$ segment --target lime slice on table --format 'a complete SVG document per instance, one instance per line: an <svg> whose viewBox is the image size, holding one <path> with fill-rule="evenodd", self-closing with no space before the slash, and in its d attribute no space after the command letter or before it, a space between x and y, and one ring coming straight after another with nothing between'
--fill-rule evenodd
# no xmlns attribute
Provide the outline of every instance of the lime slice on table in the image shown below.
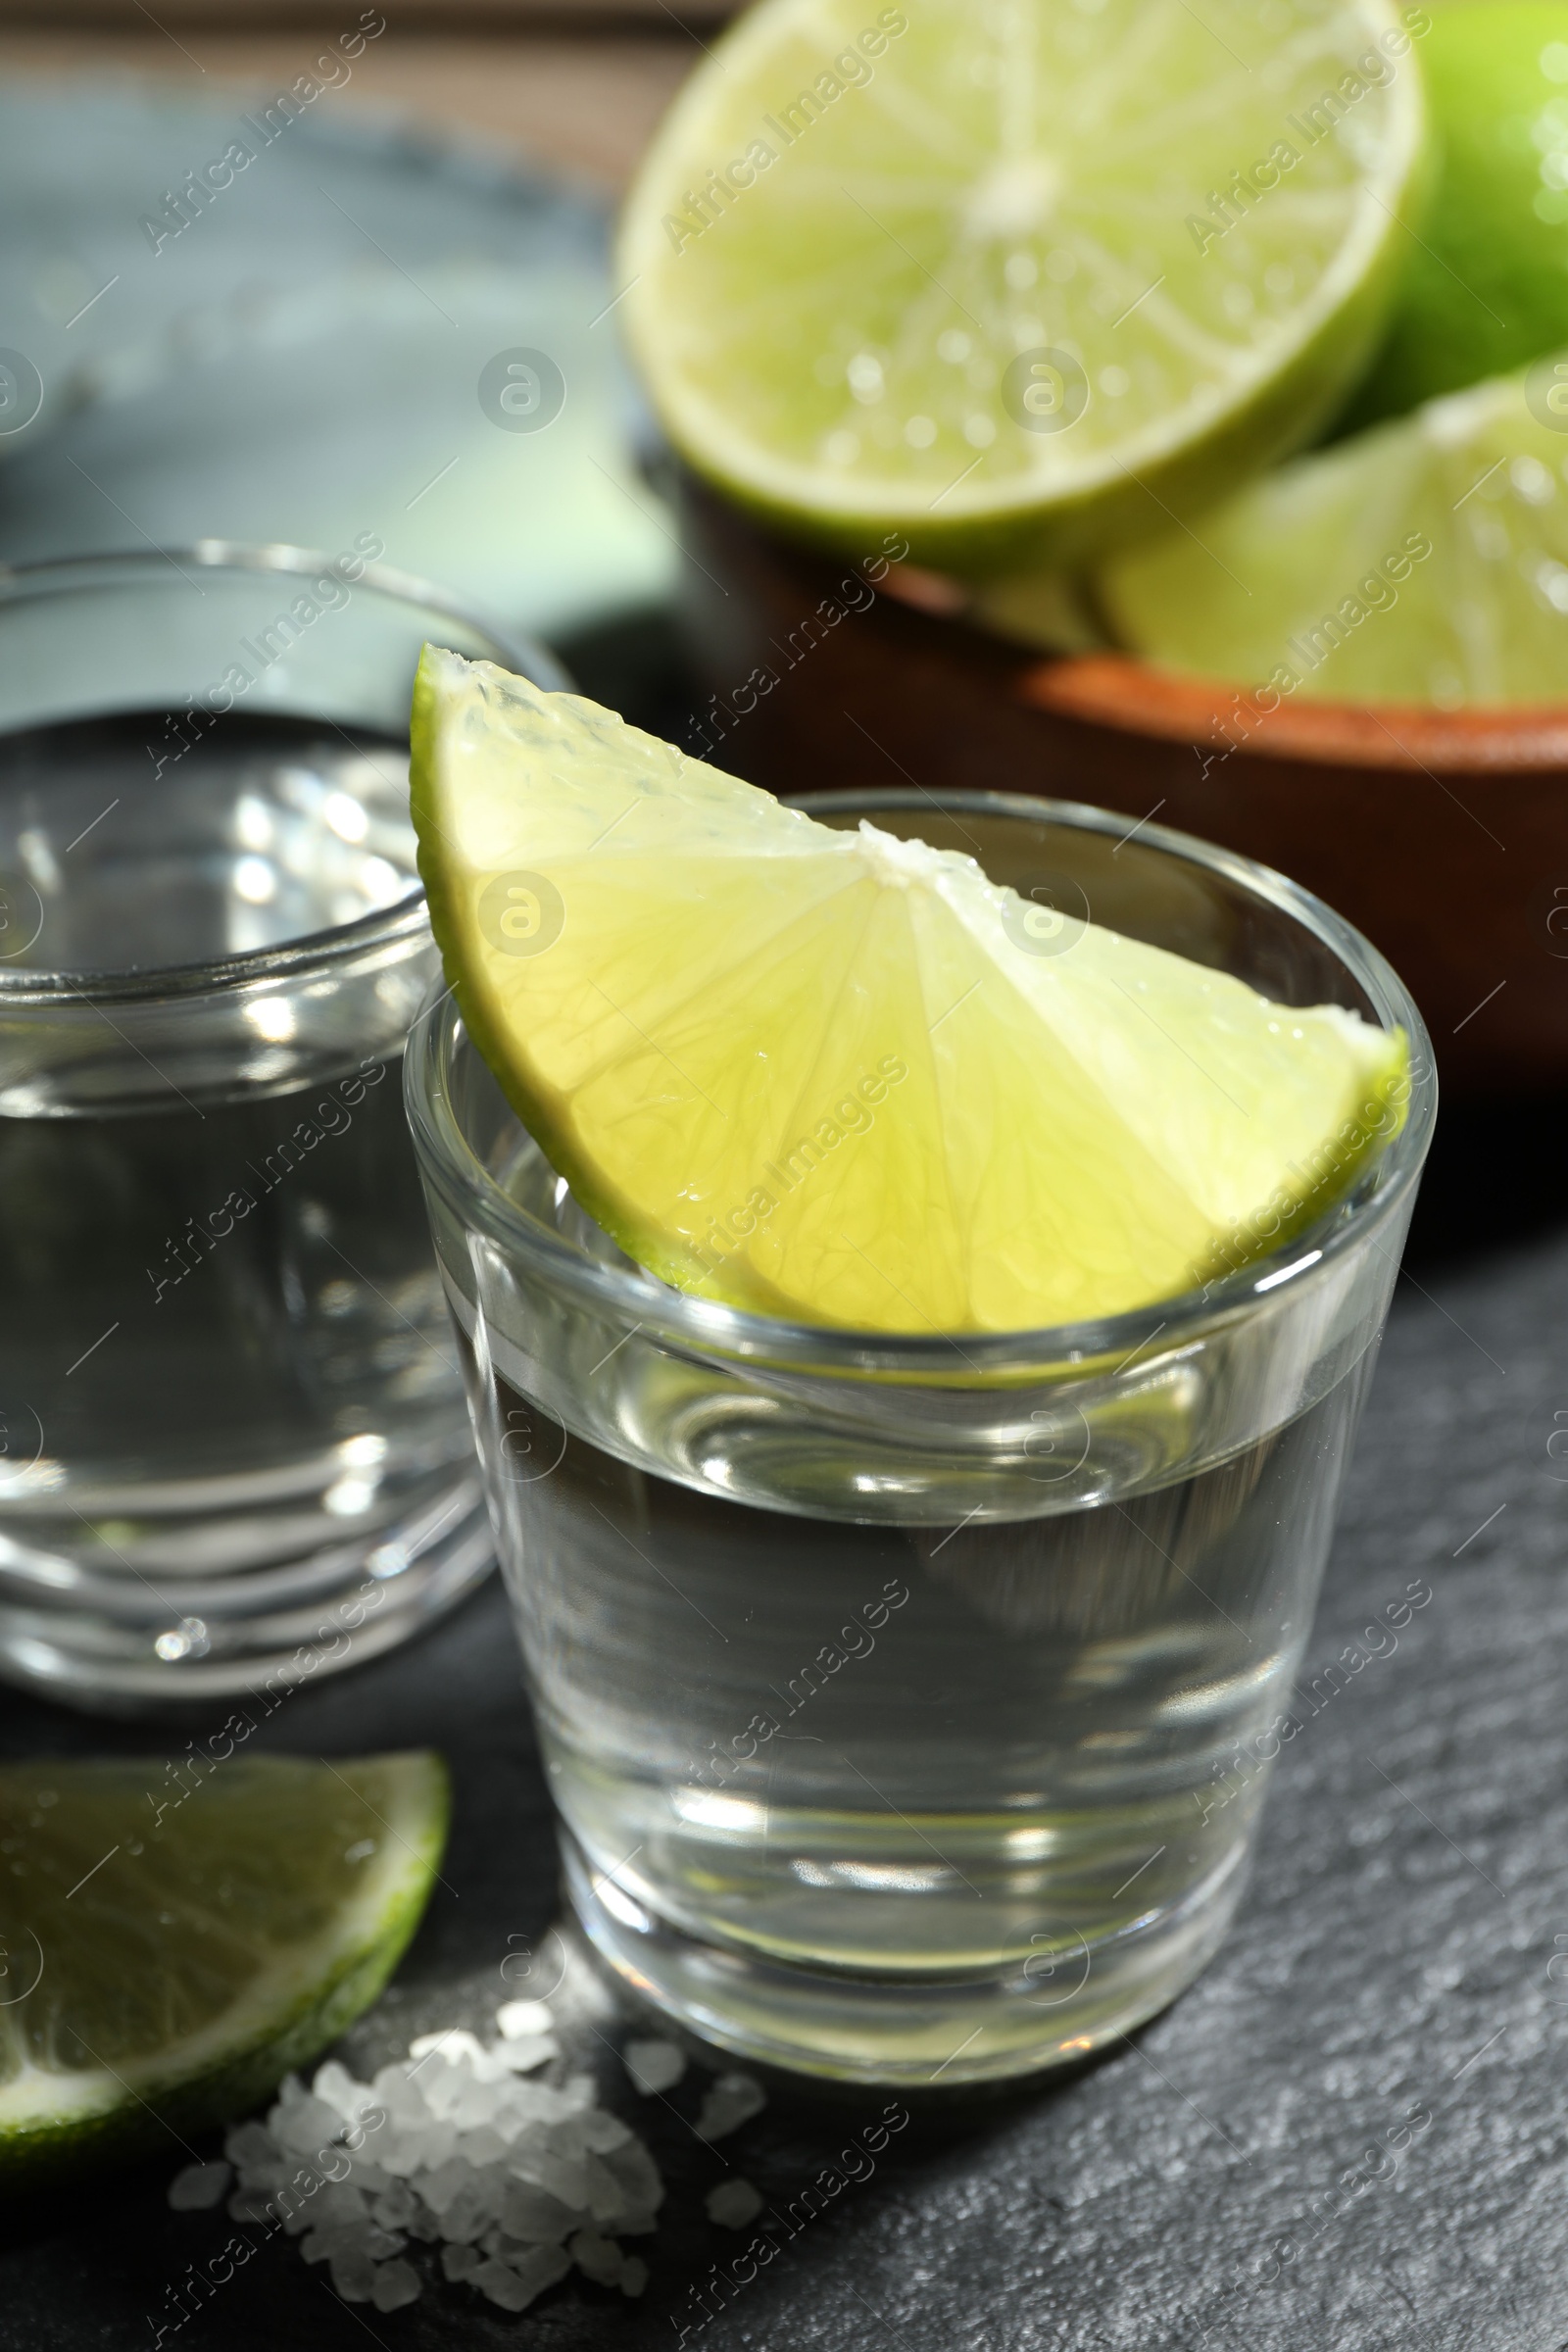
<svg viewBox="0 0 1568 2352"><path fill-rule="evenodd" d="M673 441L693 466L760 514L871 559L901 535L918 561L959 569L1064 557L1158 525L1310 436L1363 363L1384 319L1424 138L1423 99L1406 30L1382 0L936 0L876 11L869 0L764 0L719 43L678 97L646 158L625 213L620 258L626 326L651 395Z"/></svg>
<svg viewBox="0 0 1568 2352"><path fill-rule="evenodd" d="M1438 159L1431 208L1407 249L1395 308L1383 348L1350 404L1340 429L1355 429L1388 416L1407 413L1426 399L1512 370L1568 341L1568 6L1561 0L1490 0L1484 6L1439 10L1418 46Z"/></svg>
<svg viewBox="0 0 1568 2352"><path fill-rule="evenodd" d="M1267 706L1285 695L1407 704L1560 703L1568 689L1568 352L1530 370L1454 394L1318 455L1297 459L1192 524L1107 565L1097 578L1099 602L1122 644L1170 666L1263 689Z"/></svg>
<svg viewBox="0 0 1568 2352"><path fill-rule="evenodd" d="M608 711L427 646L416 689L412 797L432 920L465 1020L525 1124L583 1204L634 1258L677 1286L767 1312L826 1323L915 1333L1025 1328L1113 1313L1181 1293L1316 1216L1399 1120L1406 1043L1338 1008L1283 1009L1230 977L994 887L971 858L873 829L834 830L626 725Z"/></svg>
<svg viewBox="0 0 1568 2352"><path fill-rule="evenodd" d="M181 2135L250 2105L338 2034L379 1992L419 1920L440 1859L449 1812L445 1767L428 1752L318 1762L231 1753L201 1774L194 1763L171 1772L143 1761L27 1763L0 1769L0 2180L22 2187L76 2160L147 2145L174 2155Z"/></svg>

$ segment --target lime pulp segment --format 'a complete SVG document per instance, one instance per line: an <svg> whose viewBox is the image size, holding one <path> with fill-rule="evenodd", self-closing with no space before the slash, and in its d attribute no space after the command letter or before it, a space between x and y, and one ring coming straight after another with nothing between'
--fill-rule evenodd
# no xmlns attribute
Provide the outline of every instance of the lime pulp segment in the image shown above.
<svg viewBox="0 0 1568 2352"><path fill-rule="evenodd" d="M1172 667L1246 684L1272 710L1287 696L1440 707L1561 703L1568 671L1568 349L1529 369L1444 398L1321 453L1297 459L1210 513L1103 567L1097 580L1098 603L1123 645Z"/></svg>
<svg viewBox="0 0 1568 2352"><path fill-rule="evenodd" d="M584 1205L637 1261L677 1286L771 1314L872 1330L938 1333L1052 1326L1144 1306L1263 1252L1329 1203L1398 1123L1405 1042L1334 1005L1298 1010L1270 1004L1232 976L1026 902L990 882L972 858L874 829L836 831L624 724L608 711L429 647L421 664L415 711L414 808L433 923L465 1020L523 1121Z"/></svg>

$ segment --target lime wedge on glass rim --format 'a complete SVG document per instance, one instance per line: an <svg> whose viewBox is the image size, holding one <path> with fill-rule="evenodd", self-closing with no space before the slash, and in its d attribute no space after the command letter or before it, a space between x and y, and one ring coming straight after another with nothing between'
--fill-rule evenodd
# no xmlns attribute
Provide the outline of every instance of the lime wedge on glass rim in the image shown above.
<svg viewBox="0 0 1568 2352"><path fill-rule="evenodd" d="M583 702L427 646L414 699L413 807L432 921L463 1017L520 1118L579 1201L632 1257L678 1288L795 1320L907 1333L1017 1330L1109 1315L1172 1296L1269 1250L1326 1208L1401 1120L1407 1043L1338 1007L1282 1008L1229 976L995 887L970 858L877 830L829 828Z"/></svg>
<svg viewBox="0 0 1568 2352"><path fill-rule="evenodd" d="M877 8L872 0L764 0L716 45L676 99L647 156L625 210L620 251L621 313L647 387L671 440L695 468L762 517L867 557L897 531L917 561L956 570L1061 561L1162 524L1309 436L1342 397L1380 332L1423 172L1425 110L1404 11L1375 0L979 0Z"/></svg>
<svg viewBox="0 0 1568 2352"><path fill-rule="evenodd" d="M1561 704L1568 682L1568 349L1524 370L1429 403L1418 412L1283 466L1216 509L1103 566L1094 582L1098 605L1121 644L1168 666L1246 685L1271 710L1287 697L1408 705Z"/></svg>
<svg viewBox="0 0 1568 2352"><path fill-rule="evenodd" d="M24 2187L94 2156L126 2154L140 2145L176 2155L180 2135L245 2109L339 2034L377 1995L417 1925L440 1860L449 1811L446 1773L437 1756L418 1752L323 1762L230 1754L200 1776L194 1764L170 1772L141 1761L43 1761L0 1769L0 2181Z"/></svg>

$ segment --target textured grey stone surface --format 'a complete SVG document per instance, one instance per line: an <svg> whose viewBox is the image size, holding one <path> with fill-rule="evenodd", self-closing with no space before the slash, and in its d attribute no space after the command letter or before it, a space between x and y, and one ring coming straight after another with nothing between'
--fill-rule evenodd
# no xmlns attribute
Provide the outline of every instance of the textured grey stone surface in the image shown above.
<svg viewBox="0 0 1568 2352"><path fill-rule="evenodd" d="M1469 1263L1422 1261L1400 1286L1301 1689L1300 1731L1278 1764L1259 1864L1230 1942L1202 1981L1133 2041L1057 2087L1004 2098L935 2101L704 2328L690 2289L745 2243L705 2222L703 2196L732 2167L781 2209L879 2115L882 2093L822 2099L777 2088L766 2115L712 2152L689 2132L703 2084L691 2075L664 2107L612 2093L647 2128L672 2187L642 2306L573 2281L516 2320L450 2288L391 2317L335 2304L320 2273L275 2241L166 2341L195 2352L382 2345L425 2352L524 2342L562 2352L701 2343L707 2352L797 2352L879 2345L913 2352L1559 2352L1568 2342L1568 1240L1546 1236ZM483 2019L504 1990L542 1989L558 1970L548 1812L498 1594L490 1591L419 1650L301 1696L269 1727L278 1745L322 1752L433 1740L454 1758L460 1807L443 1887L388 2003L356 2034L353 2055L370 2062L432 2019ZM153 2345L172 2283L219 2249L231 2228L220 2215L168 2213L163 2188L182 2154L164 2165L0 2215L0 2344L9 2352ZM0 1746L12 1754L109 1745L178 1754L185 1734L112 1732L13 1697L0 1703ZM616 2030L576 1963L566 1984L582 2052L617 2077L599 2033ZM1396 1637L1366 1632L1415 1582L1433 1594Z"/></svg>

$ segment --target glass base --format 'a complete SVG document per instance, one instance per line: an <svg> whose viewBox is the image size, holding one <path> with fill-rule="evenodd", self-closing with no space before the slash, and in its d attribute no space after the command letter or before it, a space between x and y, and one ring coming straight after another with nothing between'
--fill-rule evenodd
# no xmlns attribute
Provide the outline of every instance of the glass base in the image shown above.
<svg viewBox="0 0 1568 2352"><path fill-rule="evenodd" d="M1049 1980L1013 1964L994 1975L898 1980L846 1971L814 1970L695 1938L646 1910L617 1883L594 1871L576 1840L562 1831L565 1882L572 1909L594 1947L637 1995L700 2036L756 2062L829 2080L918 2087L995 2082L1071 2064L1152 2017L1189 1985L1212 1957L1227 1931L1246 1880L1246 1846L1238 1843L1223 1866L1174 1906L1154 1912L1056 1966Z"/></svg>
<svg viewBox="0 0 1568 2352"><path fill-rule="evenodd" d="M246 1692L270 1710L276 1696L303 1683L367 1661L417 1634L472 1591L494 1565L494 1541L476 1473L464 1472L394 1523L376 1527L373 1542L341 1542L237 1572L158 1576L158 1589L138 1574L66 1573L55 1588L0 1551L0 1679L97 1712L134 1715Z"/></svg>

